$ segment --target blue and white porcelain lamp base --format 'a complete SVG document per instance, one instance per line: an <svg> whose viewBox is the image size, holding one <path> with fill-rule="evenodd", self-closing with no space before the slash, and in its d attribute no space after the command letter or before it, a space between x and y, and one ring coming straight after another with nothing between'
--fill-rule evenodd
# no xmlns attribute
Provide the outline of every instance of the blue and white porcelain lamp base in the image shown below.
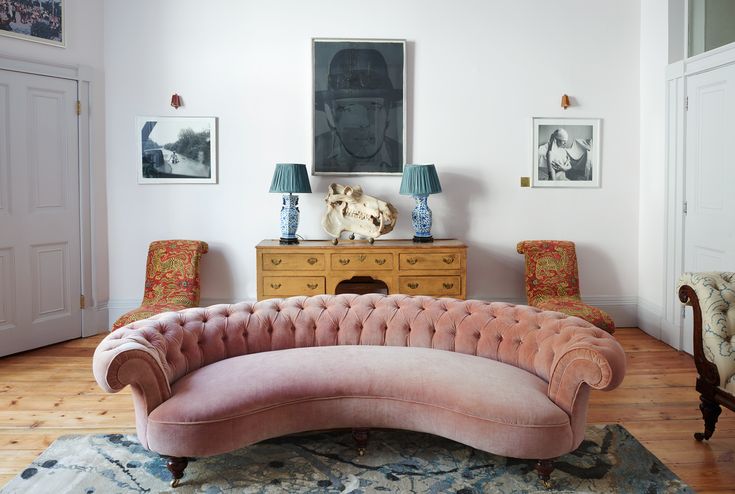
<svg viewBox="0 0 735 494"><path fill-rule="evenodd" d="M281 231L280 244L298 244L299 242L296 233L299 220L298 195L288 194L283 194L282 199L283 199L281 212L280 213L280 227Z"/></svg>
<svg viewBox="0 0 735 494"><path fill-rule="evenodd" d="M413 242L420 243L426 243L433 242L433 238L431 234L432 218L432 213L427 203L428 195L415 195L416 205L412 213L412 224L415 234L413 238Z"/></svg>

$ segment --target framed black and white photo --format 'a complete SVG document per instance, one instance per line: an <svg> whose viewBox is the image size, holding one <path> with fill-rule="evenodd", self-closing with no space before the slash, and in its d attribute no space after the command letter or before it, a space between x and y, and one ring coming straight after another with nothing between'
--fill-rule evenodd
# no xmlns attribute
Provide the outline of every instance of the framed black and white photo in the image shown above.
<svg viewBox="0 0 735 494"><path fill-rule="evenodd" d="M0 0L0 35L12 37L63 47L65 46L64 27L64 0Z"/></svg>
<svg viewBox="0 0 735 494"><path fill-rule="evenodd" d="M532 154L533 178L532 187L600 187L600 119L574 118L532 118L533 140Z"/></svg>
<svg viewBox="0 0 735 494"><path fill-rule="evenodd" d="M312 141L312 173L316 175L380 175L401 174L406 160L406 106L404 102L406 86L405 40L340 39L312 39L313 96Z"/></svg>
<svg viewBox="0 0 735 494"><path fill-rule="evenodd" d="M136 117L136 133L138 145L138 183L143 184L184 183L217 183L216 124L216 117Z"/></svg>

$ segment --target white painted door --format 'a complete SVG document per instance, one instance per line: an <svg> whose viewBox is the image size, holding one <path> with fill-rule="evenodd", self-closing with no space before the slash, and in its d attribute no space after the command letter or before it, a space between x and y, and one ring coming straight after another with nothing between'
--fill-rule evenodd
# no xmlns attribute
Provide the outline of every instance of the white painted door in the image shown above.
<svg viewBox="0 0 735 494"><path fill-rule="evenodd" d="M688 105L686 131L685 197L687 208L684 225L684 271L735 271L735 64L689 77L687 81ZM691 309L687 309L687 315L685 319L683 341L685 351L693 353Z"/></svg>
<svg viewBox="0 0 735 494"><path fill-rule="evenodd" d="M78 132L78 118L76 114L77 81L0 70L0 356L18 352L81 336L81 321L80 296L81 291Z"/></svg>

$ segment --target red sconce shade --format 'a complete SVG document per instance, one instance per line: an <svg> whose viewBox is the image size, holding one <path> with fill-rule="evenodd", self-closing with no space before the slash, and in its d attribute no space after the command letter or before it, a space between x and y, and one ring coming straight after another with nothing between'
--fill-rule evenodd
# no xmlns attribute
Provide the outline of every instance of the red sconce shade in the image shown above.
<svg viewBox="0 0 735 494"><path fill-rule="evenodd" d="M181 98L179 94L174 93L171 98L171 106L177 109L181 106L183 106L183 103Z"/></svg>

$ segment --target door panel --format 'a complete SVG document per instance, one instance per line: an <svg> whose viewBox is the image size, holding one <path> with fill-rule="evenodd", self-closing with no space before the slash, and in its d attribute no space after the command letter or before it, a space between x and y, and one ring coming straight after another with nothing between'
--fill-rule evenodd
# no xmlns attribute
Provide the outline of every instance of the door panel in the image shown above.
<svg viewBox="0 0 735 494"><path fill-rule="evenodd" d="M684 271L735 271L735 196L732 192L732 187L735 182L735 163L733 159L732 137L735 133L735 66L729 66L687 78L687 95L688 99L685 180L685 199L687 203L687 213L685 218ZM687 309L683 338L684 350L693 352L691 310Z"/></svg>
<svg viewBox="0 0 735 494"><path fill-rule="evenodd" d="M25 350L81 336L81 310L77 299L81 291L78 132L78 124L76 112L77 85L75 81L0 70L0 356Z"/></svg>

